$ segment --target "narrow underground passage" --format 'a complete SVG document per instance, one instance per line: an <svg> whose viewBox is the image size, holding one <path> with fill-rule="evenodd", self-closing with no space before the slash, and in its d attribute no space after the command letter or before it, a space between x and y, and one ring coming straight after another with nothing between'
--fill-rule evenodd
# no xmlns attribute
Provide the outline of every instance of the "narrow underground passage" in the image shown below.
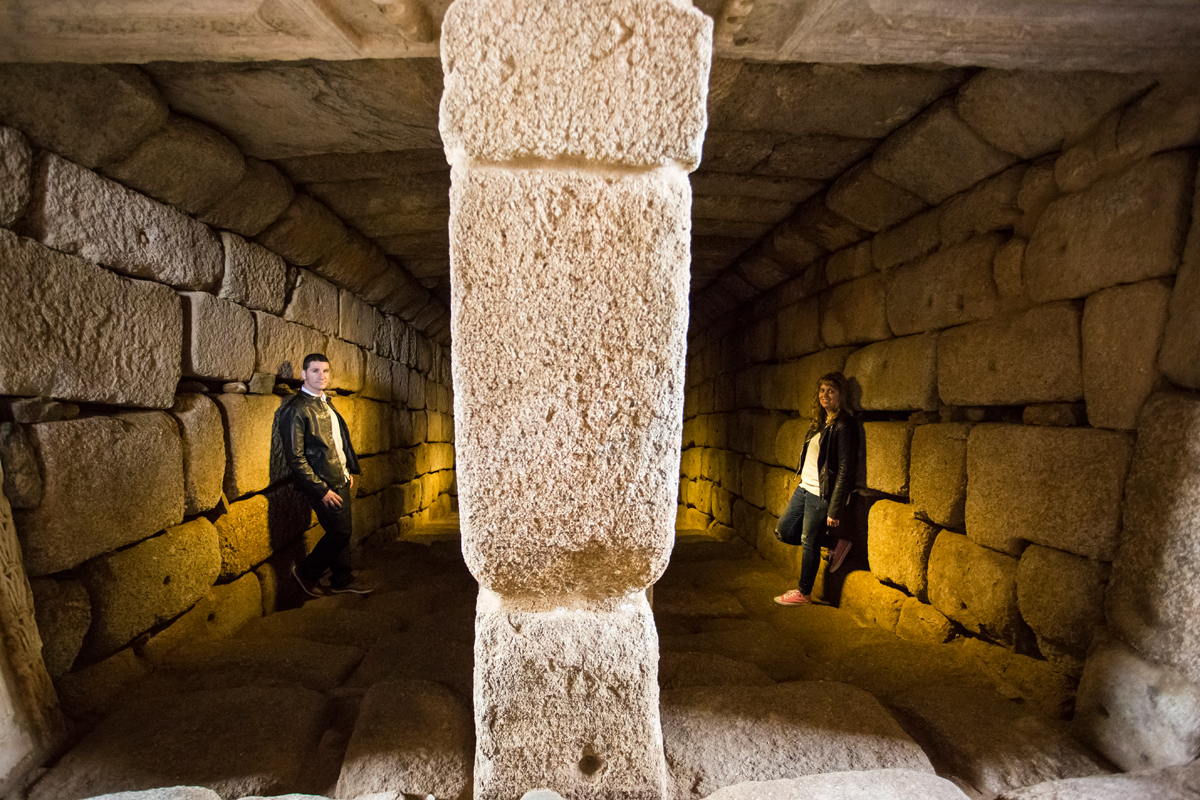
<svg viewBox="0 0 1200 800"><path fill-rule="evenodd" d="M476 740L514 729L554 757L517 791L548 786L576 796L616 796L615 776L656 772L643 742L662 736L666 796L766 797L761 780L791 780L779 796L1087 797L1120 785L1132 796L1183 797L1197 751L1193 568L1196 484L1198 244L1194 211L1200 98L1190 75L1113 65L1114 72L1011 71L994 67L765 63L719 51L711 70L703 159L692 177L687 353L681 411L680 476L672 560L651 591L656 661L624 638L626 661L578 639L545 672L500 669L481 703L478 619L509 599L478 590L457 537L459 454L473 405L458 402L473 376L450 339L454 289L446 256L449 176L436 117L442 70L432 58L235 64L3 65L0 266L11 311L0 324L7 369L1 374L7 594L3 609L11 724L5 752L14 796L79 799L115 790L200 784L228 798L300 791L346 799L370 791L466 798L498 760ZM300 600L287 568L321 534L271 451L275 413L297 386L297 360L318 349L331 356L335 399L363 461L353 526L359 572L377 587L370 597ZM772 600L797 582L798 554L773 536L791 493L820 375L848 375L865 443L858 532L844 567L817 575L814 607L782 608ZM356 98L383 79L423 87L380 110L383 142L369 142L297 93L281 104L323 123L299 138L269 112L281 86L305 85L314 75ZM553 727L655 686L653 711L560 738ZM521 424L611 421L609 405L568 390ZM481 321L475 332L515 324L533 332L557 311L532 298ZM550 205L566 219L609 222L636 205L572 206L566 191ZM503 642L535 648L552 612L531 606ZM516 166L500 177L552 190L565 172ZM621 168L622 186L661 179ZM494 225L485 203L471 223Z"/></svg>

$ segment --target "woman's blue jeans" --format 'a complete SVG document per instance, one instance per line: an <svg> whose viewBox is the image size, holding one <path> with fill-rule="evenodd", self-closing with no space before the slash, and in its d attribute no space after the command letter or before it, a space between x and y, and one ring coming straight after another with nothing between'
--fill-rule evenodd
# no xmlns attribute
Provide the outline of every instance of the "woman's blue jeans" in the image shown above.
<svg viewBox="0 0 1200 800"><path fill-rule="evenodd" d="M807 596L811 594L820 564L820 549L822 540L827 528L828 503L801 487L796 489L784 513L779 519L778 528L782 540L787 543L797 542L796 527L800 528L799 544L802 549L801 558L801 569L798 588L801 593Z"/></svg>

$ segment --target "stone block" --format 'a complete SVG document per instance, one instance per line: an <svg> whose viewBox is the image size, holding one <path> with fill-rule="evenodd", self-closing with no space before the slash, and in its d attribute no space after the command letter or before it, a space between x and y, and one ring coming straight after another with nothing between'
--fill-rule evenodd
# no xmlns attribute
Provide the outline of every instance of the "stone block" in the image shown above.
<svg viewBox="0 0 1200 800"><path fill-rule="evenodd" d="M828 681L798 681L763 687L731 686L691 687L662 693L663 735L673 786L668 796L676 800L708 796L719 789L748 781L775 781L822 773L841 773L858 770L901 769L934 774L926 756L875 699L859 688ZM761 748L763 740L777 743L769 748ZM725 720L724 724L712 724L715 719Z"/></svg>
<svg viewBox="0 0 1200 800"><path fill-rule="evenodd" d="M336 406L346 422L355 451L359 456L385 452L392 447L391 437L390 406L385 404L357 396L338 399Z"/></svg>
<svg viewBox="0 0 1200 800"><path fill-rule="evenodd" d="M788 419L779 428L776 437L774 462L794 472L799 466L805 438L812 424L810 420L802 417L797 419Z"/></svg>
<svg viewBox="0 0 1200 800"><path fill-rule="evenodd" d="M375 340L377 331L382 322L380 313L353 293L344 289L339 292L339 336L343 339L368 348L372 346Z"/></svg>
<svg viewBox="0 0 1200 800"><path fill-rule="evenodd" d="M960 644L965 657L973 659L976 663L976 671L986 676L998 692L1011 699L1022 699L1041 714L1050 718L1065 719L1070 717L1077 684L1076 679L1060 671L1046 660L1018 654L1007 647L988 643L982 639L964 637Z"/></svg>
<svg viewBox="0 0 1200 800"><path fill-rule="evenodd" d="M223 425L221 415L214 402L203 394L177 394L171 413L180 430L183 456L185 516L190 516L211 509L217 505L221 497L226 462Z"/></svg>
<svg viewBox="0 0 1200 800"><path fill-rule="evenodd" d="M296 269L295 278L283 316L285 320L298 323L332 335L337 335L339 323L339 290L337 286L307 270Z"/></svg>
<svg viewBox="0 0 1200 800"><path fill-rule="evenodd" d="M1024 304L1025 286L1023 274L1023 262L1026 245L1026 240L1014 238L1003 244L997 252L993 261L993 277L1002 305L1011 305Z"/></svg>
<svg viewBox="0 0 1200 800"><path fill-rule="evenodd" d="M1022 405L1030 403L1072 402L1083 398L1080 330L1082 313L1076 305L1064 302L1039 306L1024 312L943 331L938 342L938 385L941 402L952 405Z"/></svg>
<svg viewBox="0 0 1200 800"><path fill-rule="evenodd" d="M867 422L862 424L866 445L866 487L893 495L907 495L909 490L909 458L914 426L906 422Z"/></svg>
<svg viewBox="0 0 1200 800"><path fill-rule="evenodd" d="M198 214L220 201L242 180L246 170L245 161L240 151L231 141L207 126L186 117L171 116L163 127L145 139L124 159L106 165L102 170L104 174L126 186L191 214Z"/></svg>
<svg viewBox="0 0 1200 800"><path fill-rule="evenodd" d="M94 556L137 541L181 522L184 514L183 459L179 432L173 419L165 412L141 412L30 425L29 433L43 471L44 490L42 504L36 509L15 512L26 571L31 575L44 575L71 568Z"/></svg>
<svg viewBox="0 0 1200 800"><path fill-rule="evenodd" d="M1051 403L1028 405L1023 409L1021 423L1027 425L1069 427L1078 427L1087 424L1087 411L1084 403Z"/></svg>
<svg viewBox="0 0 1200 800"><path fill-rule="evenodd" d="M1088 423L1095 427L1133 430L1137 425L1138 413L1159 379L1156 363L1172 290L1164 282L1154 280L1104 289L1090 296L1085 303L1081 329L1082 349L1082 371Z"/></svg>
<svg viewBox="0 0 1200 800"><path fill-rule="evenodd" d="M849 355L855 351L853 347L826 349L799 360L763 368L761 384L762 405L768 408L795 411L806 417L810 416L820 377L830 372L843 370Z"/></svg>
<svg viewBox="0 0 1200 800"><path fill-rule="evenodd" d="M1120 769L1137 772L1191 763L1200 755L1200 686L1179 673L1146 659L1112 635L1102 634L1091 651L1080 681L1073 724L1075 733L1094 747ZM1151 792L1144 797L1170 796Z"/></svg>
<svg viewBox="0 0 1200 800"><path fill-rule="evenodd" d="M277 219L294 199L295 191L291 182L273 164L253 158L246 158L244 175L235 186L204 211L197 215L198 219L214 228L229 230L246 237L256 236Z"/></svg>
<svg viewBox="0 0 1200 800"><path fill-rule="evenodd" d="M786 222L777 228L774 239L777 244L784 238L801 238L818 246L819 250L835 252L867 238L869 234L829 208L821 197L815 197L801 205L793 216Z"/></svg>
<svg viewBox="0 0 1200 800"><path fill-rule="evenodd" d="M1132 449L1130 437L1122 433L1088 429L1050 428L1002 424L985 424L972 428L968 444L968 486L965 512L967 533L975 543L1018 556L1026 541L1101 560L1112 560L1120 540L1121 501Z"/></svg>
<svg viewBox="0 0 1200 800"><path fill-rule="evenodd" d="M831 286L858 278L870 275L876 271L871 253L871 244L868 240L832 253L827 260L825 270L827 283Z"/></svg>
<svg viewBox="0 0 1200 800"><path fill-rule="evenodd" d="M872 505L869 515L867 545L871 572L881 580L899 587L920 600L927 598L927 567L930 553L939 529L929 523L915 517L913 505L881 500Z"/></svg>
<svg viewBox="0 0 1200 800"><path fill-rule="evenodd" d="M579 7L521 22L512 17L491 15L485 2L458 5L442 24L442 49L456 66L446 80L441 111L442 137L448 153L462 152L483 161L502 162L525 157L548 158L563 156L631 166L656 166L680 162L692 170L699 162L706 121L705 102L712 43L712 20L691 8L661 5L650 9L626 3L601 7ZM489 42L503 42L505 49L518 55L509 72L497 71L488 59ZM625 37L613 26L630 25L620 20L636 20L637 36ZM518 90L518 86L543 86L534 94ZM608 58L620 47L620 58Z"/></svg>
<svg viewBox="0 0 1200 800"><path fill-rule="evenodd" d="M1083 192L1062 197L1049 205L1042 215L1025 251L1024 272L1029 294L1037 302L1082 297L1106 287L1174 274L1178 266L1193 185L1194 163L1188 153L1173 152L1146 159L1121 174L1099 181Z"/></svg>
<svg viewBox="0 0 1200 800"><path fill-rule="evenodd" d="M896 268L886 273L887 320L896 335L901 336L988 319L999 311L998 295L993 278L993 261L1002 241L999 235L982 235L974 238L964 244L935 253L917 262Z"/></svg>
<svg viewBox="0 0 1200 800"><path fill-rule="evenodd" d="M961 87L956 99L957 111L964 121L995 147L1029 160L1060 150L1088 131L1111 110L1123 105L1150 86L1153 79L1145 74L1117 74L1093 71L1077 72L1054 72L986 69Z"/></svg>
<svg viewBox="0 0 1200 800"><path fill-rule="evenodd" d="M228 381L247 381L255 372L255 321L251 311L233 302L220 299L206 292L180 292L179 296L183 314L182 373L189 377Z"/></svg>
<svg viewBox="0 0 1200 800"><path fill-rule="evenodd" d="M776 467L772 467L767 470L764 476L764 492L767 511L775 517L781 517L795 489L799 484L799 480L794 474L793 470Z"/></svg>
<svg viewBox="0 0 1200 800"><path fill-rule="evenodd" d="M777 332L776 355L781 360L788 360L804 356L822 349L820 334L820 297L812 297L785 307L777 316Z"/></svg>
<svg viewBox="0 0 1200 800"><path fill-rule="evenodd" d="M238 235L223 230L221 235L225 256L224 273L217 296L247 307L278 315L284 313L286 275L287 267L282 258L260 246L247 242Z"/></svg>
<svg viewBox="0 0 1200 800"><path fill-rule="evenodd" d="M1062 195L1054 178L1054 165L1046 163L1028 165L1022 180L1022 184L1017 196L1017 204L1022 213L1014 225L1014 235L1026 240L1032 235L1042 214L1049 204Z"/></svg>
<svg viewBox="0 0 1200 800"><path fill-rule="evenodd" d="M226 462L224 477L224 492L231 501L251 492L259 491L287 477L288 473L276 424L278 412L283 401L280 397L272 395L227 394L214 396L225 426Z"/></svg>
<svg viewBox="0 0 1200 800"><path fill-rule="evenodd" d="M894 631L898 624L903 605L909 598L903 591L883 584L870 572L858 570L849 573L843 582L840 599L840 608L848 612L863 624L876 626L888 631ZM816 594L821 594L820 583Z"/></svg>
<svg viewBox="0 0 1200 800"><path fill-rule="evenodd" d="M133 648L127 648L108 658L84 668L61 676L55 682L55 688L65 713L75 720L98 721L117 710L124 702L130 689L137 686L149 673L149 666L133 652Z"/></svg>
<svg viewBox="0 0 1200 800"><path fill-rule="evenodd" d="M106 656L115 652L139 634L182 613L208 592L221 572L221 559L217 532L207 519L200 518L169 529L164 533L117 552L105 554L89 561L81 568L81 577L93 603L93 620L88 639L88 650L92 655Z"/></svg>
<svg viewBox="0 0 1200 800"><path fill-rule="evenodd" d="M872 157L871 165L874 172L892 183L913 193L931 205L937 205L950 197L1007 168L1018 160L1015 156L995 148L976 133L959 117L950 101L942 101L933 105L918 117L888 137Z"/></svg>
<svg viewBox="0 0 1200 800"><path fill-rule="evenodd" d="M17 130L0 126L0 227L9 228L20 218L29 202L31 195L33 152L24 136Z"/></svg>
<svg viewBox="0 0 1200 800"><path fill-rule="evenodd" d="M976 634L1011 647L1024 639L1026 630L1018 609L1017 581L1018 559L980 546L961 534L943 530L935 540L928 562L928 590L930 602L938 611Z"/></svg>
<svg viewBox="0 0 1200 800"><path fill-rule="evenodd" d="M555 790L568 794L622 792L634 796L663 796L666 773L661 747L657 675L658 639L650 606L642 592L592 606L542 611L512 609L481 587L476 629L474 706L477 752L475 797L512 797L551 778ZM514 686L538 686L536 693L513 691ZM547 772L546 762L564 765L561 771ZM496 784L501 778L508 788Z"/></svg>
<svg viewBox="0 0 1200 800"><path fill-rule="evenodd" d="M870 162L862 160L841 175L829 189L825 201L829 208L863 229L876 232L890 228L924 210L928 206L920 197L882 178L872 170Z"/></svg>
<svg viewBox="0 0 1200 800"><path fill-rule="evenodd" d="M787 418L784 414L774 411L756 413L752 419L752 439L750 455L759 461L769 465L776 465L776 442L779 430Z"/></svg>
<svg viewBox="0 0 1200 800"><path fill-rule="evenodd" d="M967 455L968 437L971 425L967 423L942 423L916 426L912 437L909 472L909 494L915 512L939 525L960 530L964 527L967 484Z"/></svg>
<svg viewBox="0 0 1200 800"><path fill-rule="evenodd" d="M1200 206L1200 180L1197 180L1196 198L1192 202L1192 222L1171 297L1158 363L1159 370L1176 385L1193 389L1200 389L1200 307L1200 215L1196 211Z"/></svg>
<svg viewBox="0 0 1200 800"><path fill-rule="evenodd" d="M330 359L331 378L328 390L340 390L355 393L363 389L365 353L359 346L328 335L319 349ZM297 372L303 362L297 360Z"/></svg>
<svg viewBox="0 0 1200 800"><path fill-rule="evenodd" d="M378 494L365 497L358 497L352 504L352 527L351 546L356 547L384 524L382 499ZM436 491L433 491L430 503L436 496Z"/></svg>
<svg viewBox="0 0 1200 800"><path fill-rule="evenodd" d="M162 662L176 648L205 639L219 639L231 637L246 624L264 614L264 599L259 577L251 572L230 583L214 586L187 611L167 627L153 634L137 645L138 655L152 663Z"/></svg>
<svg viewBox="0 0 1200 800"><path fill-rule="evenodd" d="M163 126L168 118L167 105L148 76L133 65L107 65L58 64L5 64L0 79L0 121L24 132L36 146L59 154L85 167L92 168L123 158L147 137Z"/></svg>
<svg viewBox="0 0 1200 800"><path fill-rule="evenodd" d="M610 175L472 169L456 175L452 191L453 286L472 286L470 304L455 298L455 403L474 412L456 419L456 443L462 454L462 502L473 523L464 530L463 553L479 583L503 594L628 593L652 583L668 561L681 436L685 349L687 261L683 254L688 187L682 174L638 173ZM631 403L647 413L620 414L601 427L592 421L599 408L631 408ZM603 243L588 260L560 243L576 239ZM639 309L635 316L614 317L614 307ZM541 250L549 260L533 261L521 255ZM576 555L582 546L594 555L581 564ZM523 286L520 302L512 295L517 281ZM581 457L566 457L564 441ZM511 391L519 371L522 392ZM631 335L644 346L626 348ZM520 502L511 487L523 485Z"/></svg>
<svg viewBox="0 0 1200 800"><path fill-rule="evenodd" d="M1104 593L1109 575L1109 564L1038 545L1029 545L1021 555L1017 578L1018 596L1021 615L1036 635L1040 652L1063 671L1078 674L1095 632L1104 622Z"/></svg>
<svg viewBox="0 0 1200 800"><path fill-rule="evenodd" d="M20 509L36 508L42 501L43 487L41 474L36 454L25 428L17 423L0 423L0 466L3 470L3 480L0 490L13 508Z"/></svg>
<svg viewBox="0 0 1200 800"><path fill-rule="evenodd" d="M302 325L288 322L276 316L259 311L254 311L255 331L255 372L263 372L287 379L301 379L303 359L309 353L320 352L328 339L320 332Z"/></svg>
<svg viewBox="0 0 1200 800"><path fill-rule="evenodd" d="M955 634L954 626L947 617L931 605L923 603L913 596L905 600L894 632L900 638L909 641L931 644L942 644L951 640Z"/></svg>
<svg viewBox="0 0 1200 800"><path fill-rule="evenodd" d="M169 408L180 375L179 356L184 329L178 301L167 288L150 283L123 279L84 261L49 250L29 240L0 229L0 287L5 299L5 312L0 321L0 350L5 354L0 369L0 393L21 396L47 396L66 400Z"/></svg>
<svg viewBox="0 0 1200 800"><path fill-rule="evenodd" d="M224 265L220 241L206 226L185 215L55 155L46 154L38 159L35 195L27 218L30 235L49 247L72 254L130 276L162 282L178 289L208 291L216 288Z"/></svg>
<svg viewBox="0 0 1200 800"><path fill-rule="evenodd" d="M1200 606L1200 595L1195 576L1200 557L1195 548L1195 533L1200 517L1200 403L1186 394L1160 393L1152 396L1142 411L1133 463L1127 482L1123 512L1124 531L1106 597L1109 623L1125 640L1146 657L1179 672L1195 683L1200 683L1200 635L1194 623Z"/></svg>
<svg viewBox="0 0 1200 800"><path fill-rule="evenodd" d="M1023 216L1019 203L1019 195L1027 169L1026 165L1017 165L952 198L941 207L940 220L940 229L943 247L957 246L980 234L1013 230Z"/></svg>
<svg viewBox="0 0 1200 800"><path fill-rule="evenodd" d="M414 411L426 408L428 404L427 391L427 381L423 375L415 369L409 370L408 387L408 399L407 408Z"/></svg>
<svg viewBox="0 0 1200 800"><path fill-rule="evenodd" d="M879 234L871 239L871 250L873 263L877 270L884 271L927 255L937 250L941 242L940 225L940 209L935 208L918 215L892 229Z"/></svg>
<svg viewBox="0 0 1200 800"><path fill-rule="evenodd" d="M305 194L296 194L277 219L255 237L257 243L278 254L291 264L303 267L311 266L343 243L348 235L344 224L323 205Z"/></svg>
<svg viewBox="0 0 1200 800"><path fill-rule="evenodd" d="M449 689L432 681L378 682L367 691L347 749L335 793L343 797L356 797L374 792L400 792L405 794L454 798L469 795L474 753L474 733L470 708Z"/></svg>
<svg viewBox="0 0 1200 800"><path fill-rule="evenodd" d="M362 391L363 396L372 399L388 402L393 400L393 362L368 352L364 352Z"/></svg>
<svg viewBox="0 0 1200 800"><path fill-rule="evenodd" d="M50 678L56 679L69 672L82 647L92 621L92 604L84 584L75 579L57 580L50 578L35 578L29 581L33 598L37 633L41 640L41 655Z"/></svg>
<svg viewBox="0 0 1200 800"><path fill-rule="evenodd" d="M962 800L967 796L951 781L927 773L904 769L873 769L860 772L853 771L808 775L800 778L765 781L750 781L722 788L708 796L708 800L876 800L880 798L896 798L919 797L928 800Z"/></svg>
<svg viewBox="0 0 1200 800"><path fill-rule="evenodd" d="M838 347L843 345L877 341L892 337L888 322L884 275L873 274L831 288L821 295L821 336L827 346Z"/></svg>
<svg viewBox="0 0 1200 800"><path fill-rule="evenodd" d="M305 497L289 483L276 489L230 504L225 513L215 521L220 551L220 576L224 579L240 576L265 561L274 553L294 541L309 528L313 513Z"/></svg>
<svg viewBox="0 0 1200 800"><path fill-rule="evenodd" d="M938 406L937 377L937 333L929 333L874 343L854 352L846 359L844 373L853 386L857 382L859 407L865 410L935 410Z"/></svg>

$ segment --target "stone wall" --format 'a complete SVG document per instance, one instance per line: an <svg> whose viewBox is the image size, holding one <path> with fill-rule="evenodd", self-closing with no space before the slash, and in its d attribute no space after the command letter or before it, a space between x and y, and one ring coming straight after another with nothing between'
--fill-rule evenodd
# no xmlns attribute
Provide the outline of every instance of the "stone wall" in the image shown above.
<svg viewBox="0 0 1200 800"><path fill-rule="evenodd" d="M86 720L176 646L191 638L229 634L245 621L291 602L290 562L312 548L322 533L305 501L288 479L273 425L282 404L299 386L300 360L307 352L324 351L332 361L334 404L346 418L362 467L354 509L354 543L372 535L392 538L457 511L448 315L444 306L316 201L299 194L272 165L246 158L217 132L170 114L149 81L134 68L46 67L37 79L1 90L0 159L0 354L0 462L32 591L43 660L69 716ZM106 92L110 108L97 109L92 94Z"/></svg>
<svg viewBox="0 0 1200 800"><path fill-rule="evenodd" d="M1192 714L1200 688L1200 646L1190 621L1200 612L1194 539L1200 512L1200 224L1194 218L1200 101L1194 81L1133 75L1009 73L988 69L902 127L741 261L746 303L691 332L677 529L692 537L742 538L767 558L799 573L798 549L779 544L771 534L797 482L794 475L819 375L841 369L857 386L867 443L868 543L850 575L824 579L824 596L905 638L941 642L958 636L1002 689L1061 717L1073 713L1080 732L1123 769L1181 763L1200 755L1200 727ZM756 276L797 275L763 293ZM693 301L704 319L705 298Z"/></svg>

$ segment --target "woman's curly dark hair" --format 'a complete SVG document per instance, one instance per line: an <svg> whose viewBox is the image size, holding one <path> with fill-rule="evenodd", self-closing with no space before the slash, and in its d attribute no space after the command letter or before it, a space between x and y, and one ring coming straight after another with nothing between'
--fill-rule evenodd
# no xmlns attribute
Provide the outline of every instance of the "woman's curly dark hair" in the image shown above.
<svg viewBox="0 0 1200 800"><path fill-rule="evenodd" d="M811 416L814 429L820 430L827 424L826 413L819 400L819 390L822 385L831 385L839 391L840 404L839 415L843 413L850 417L857 417L857 411L853 406L849 383L843 373L836 371L821 376L813 400Z"/></svg>

